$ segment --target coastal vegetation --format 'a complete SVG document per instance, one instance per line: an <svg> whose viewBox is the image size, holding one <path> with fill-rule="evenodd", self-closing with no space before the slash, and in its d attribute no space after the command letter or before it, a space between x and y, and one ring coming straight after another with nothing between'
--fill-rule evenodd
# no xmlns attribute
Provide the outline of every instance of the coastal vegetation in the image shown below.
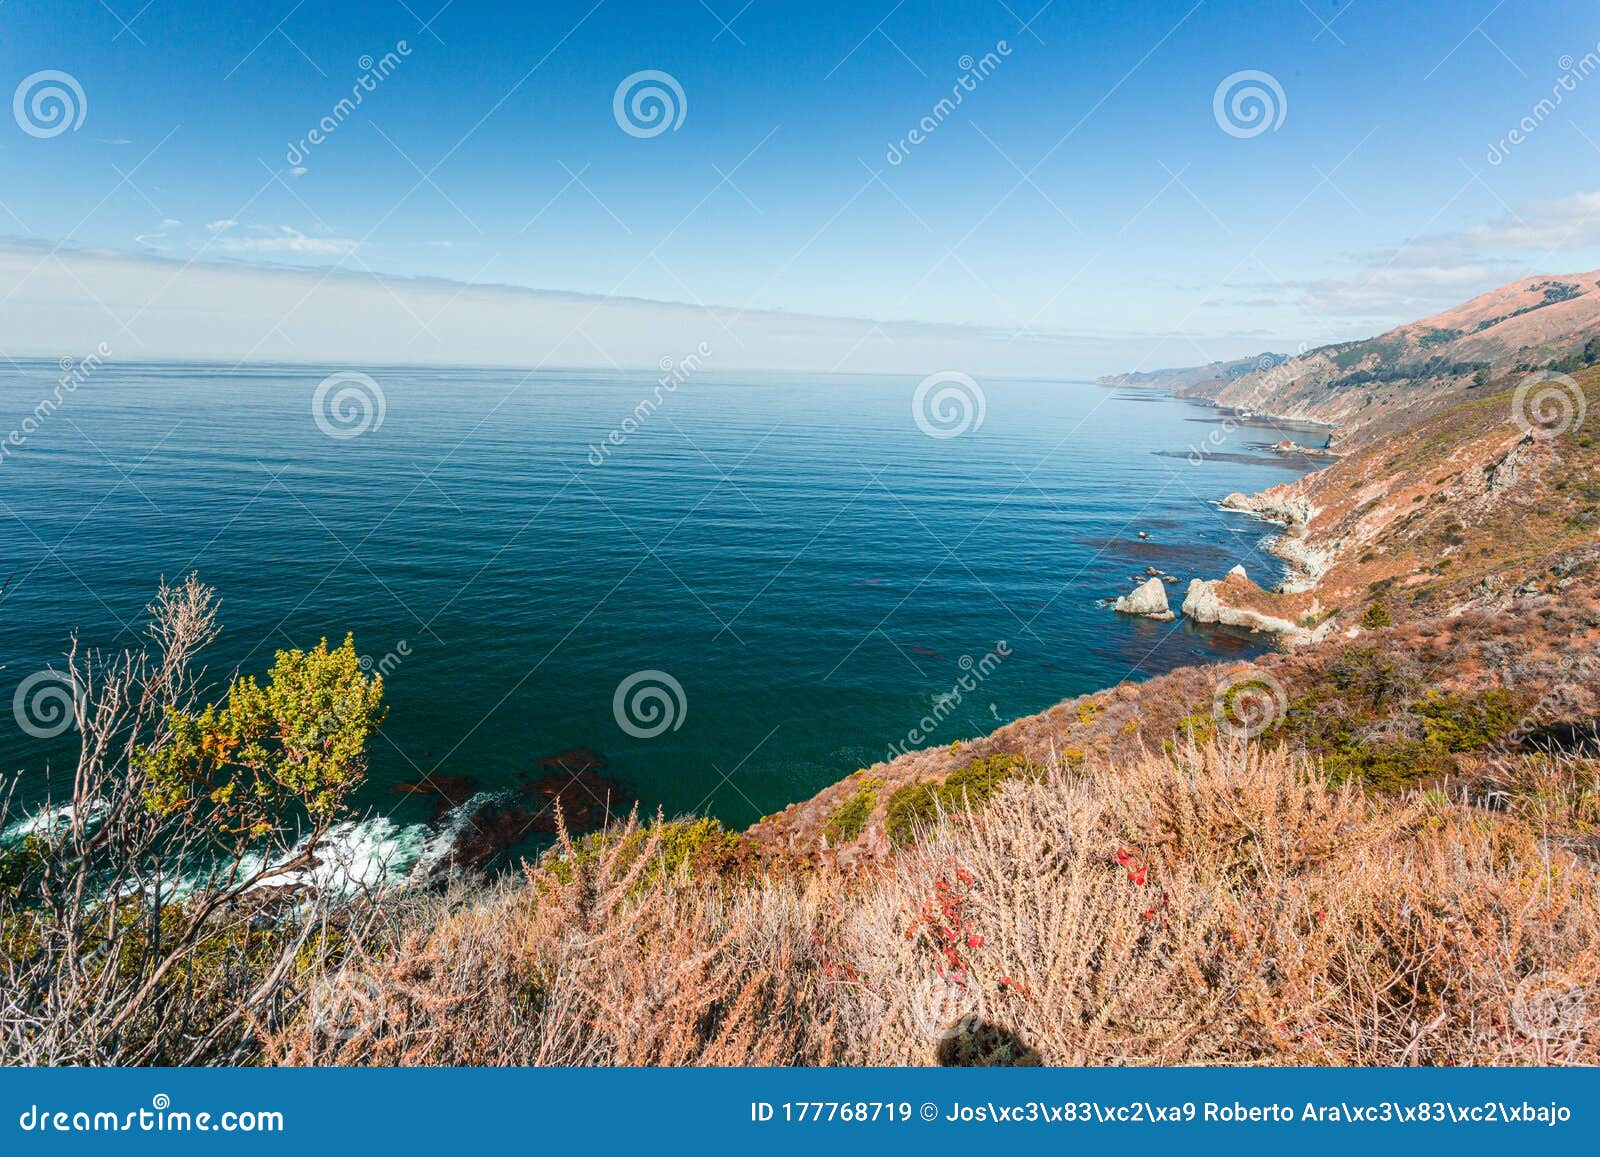
<svg viewBox="0 0 1600 1157"><path fill-rule="evenodd" d="M85 700L86 719L128 702L148 705L84 732L88 789L0 855L0 925L10 998L0 1039L7 1063L427 1064L1539 1064L1600 1062L1594 980L1600 976L1600 762L1591 749L1520 746L1516 730L1538 707L1505 690L1442 690L1429 680L1431 655L1378 631L1326 660L1280 670L1295 694L1282 722L1257 739L1229 737L1197 703L1180 715L1139 711L1120 689L1062 705L1049 729L1086 746L1071 755L1022 751L1018 730L939 752L950 770L891 787L888 767L845 780L815 848L784 846L781 815L738 834L706 817L627 819L575 837L557 815L556 848L512 875L351 887L312 851L343 815L380 712L381 683L362 674L351 644L281 653L263 683L237 679L219 704L197 705L189 671L215 620L211 593L193 581L156 601L153 654L121 657ZM1180 700L1197 671L1183 670L1150 696ZM868 843L882 829L877 856L848 858L831 846Z"/></svg>
<svg viewBox="0 0 1600 1157"><path fill-rule="evenodd" d="M73 650L66 665L82 742L64 793L20 819L21 837L0 844L0 1056L11 1065L228 1063L258 1057L257 1025L281 1012L294 982L336 958L348 943L378 944L377 924L393 914L321 886L319 849L365 774L365 743L381 719L382 679L363 673L352 643L279 652L264 681L236 679L219 702L201 704L201 654L217 633L217 599L193 576L177 586L163 586L149 609L148 647L115 655ZM19 818L0 802L0 831Z"/></svg>
<svg viewBox="0 0 1600 1157"><path fill-rule="evenodd" d="M1592 1063L1600 1057L1589 983L1600 966L1600 923L1592 866L1565 843L1582 807L1592 816L1594 767L1559 758L1512 774L1497 810L1439 792L1390 797L1331 781L1311 759L1261 745L1206 744L1072 772L1058 764L1007 780L979 810L936 814L875 871L849 874L827 864L708 875L682 869L643 877L666 838L662 825L626 824L583 856L572 843L518 877L466 894L431 895L394 943L349 955L330 979L336 999L361 1010L330 1027L308 1012L262 1038L262 1060L296 1064L1332 1064Z"/></svg>

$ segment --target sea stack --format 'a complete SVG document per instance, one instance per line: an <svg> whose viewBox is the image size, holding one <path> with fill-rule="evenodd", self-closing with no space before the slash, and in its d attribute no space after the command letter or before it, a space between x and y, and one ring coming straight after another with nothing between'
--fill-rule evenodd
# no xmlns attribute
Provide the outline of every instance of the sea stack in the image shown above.
<svg viewBox="0 0 1600 1157"><path fill-rule="evenodd" d="M1128 595L1119 597L1114 604L1114 609L1119 612L1166 621L1176 618L1169 606L1165 587L1160 578L1156 577L1144 582Z"/></svg>

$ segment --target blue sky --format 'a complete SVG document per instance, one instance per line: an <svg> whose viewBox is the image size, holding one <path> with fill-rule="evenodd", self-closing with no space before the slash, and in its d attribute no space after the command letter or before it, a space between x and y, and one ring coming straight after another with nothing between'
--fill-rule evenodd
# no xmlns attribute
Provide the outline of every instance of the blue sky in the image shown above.
<svg viewBox="0 0 1600 1157"><path fill-rule="evenodd" d="M727 363L812 367L802 346L821 340L826 368L917 368L975 342L974 360L1017 371L1078 373L1186 362L1375 332L1527 273L1600 266L1600 73L1600 14L1592 3L1504 2L1045 3L1035 0L852 2L562 0L518 6L471 0L267 0L199 5L163 0L6 0L0 7L0 87L9 92L43 69L68 73L82 90L83 124L53 136L30 135L15 116L0 127L0 348L13 357L108 342L126 355L654 364L687 314L603 311L575 342L519 345L506 334L549 303L509 287L716 307L709 330L738 336ZM618 83L642 69L669 73L684 94L682 124L652 137L625 133L612 113ZM1254 135L1226 132L1213 113L1218 84L1245 69L1268 73L1282 95L1277 126ZM320 144L292 152L386 52L396 64ZM935 109L986 52L995 63L947 114ZM811 315L920 325L834 331ZM891 164L887 153L928 116L937 126Z"/></svg>

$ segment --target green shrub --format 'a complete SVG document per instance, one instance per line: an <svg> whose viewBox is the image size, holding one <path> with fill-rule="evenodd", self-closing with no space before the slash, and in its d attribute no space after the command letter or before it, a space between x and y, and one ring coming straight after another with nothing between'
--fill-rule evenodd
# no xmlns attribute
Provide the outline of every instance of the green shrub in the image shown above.
<svg viewBox="0 0 1600 1157"><path fill-rule="evenodd" d="M885 825L887 833L896 844L903 845L911 841L919 827L932 823L941 811L949 813L980 806L990 798L1010 779L1036 775L1036 770L1018 753L1002 753L976 759L953 771L941 782L905 785L892 793L888 801Z"/></svg>
<svg viewBox="0 0 1600 1157"><path fill-rule="evenodd" d="M1384 603L1380 601L1375 601L1368 606L1361 620L1362 627L1370 630L1393 626L1393 619Z"/></svg>
<svg viewBox="0 0 1600 1157"><path fill-rule="evenodd" d="M737 855L741 844L740 836L727 830L719 821L708 816L656 822L649 827L596 832L576 840L573 845L573 857L583 866L598 864L608 850L615 846L619 849L618 866L626 871L647 847L653 834L660 835L653 863L641 870L633 888L635 894L643 892L663 877L673 877L683 870L692 875L724 863ZM546 854L544 865L561 882L570 883L574 877L573 864L560 856L558 848Z"/></svg>
<svg viewBox="0 0 1600 1157"><path fill-rule="evenodd" d="M1426 740L1398 739L1376 744L1351 744L1323 755L1324 767L1332 783L1358 782L1370 791L1391 793L1404 791L1450 772L1454 767L1443 747Z"/></svg>
<svg viewBox="0 0 1600 1157"><path fill-rule="evenodd" d="M873 781L862 786L832 811L825 825L826 834L831 844L849 841L859 835L876 806L877 800L876 787L879 781Z"/></svg>
<svg viewBox="0 0 1600 1157"><path fill-rule="evenodd" d="M1427 739L1454 753L1485 750L1502 741L1517 724L1520 713L1515 697L1505 690L1495 689L1477 694L1431 692L1416 709L1425 720Z"/></svg>
<svg viewBox="0 0 1600 1157"><path fill-rule="evenodd" d="M317 823L329 823L366 776L366 742L383 718L381 676L367 675L349 635L339 647L330 649L325 638L311 651L280 650L263 686L252 675L234 679L225 701L195 713L169 708L166 714L168 741L136 749L134 765L146 778L145 803L152 813L165 818L184 813L230 834L267 835L283 823L286 809L298 803Z"/></svg>
<svg viewBox="0 0 1600 1157"><path fill-rule="evenodd" d="M1475 693L1424 691L1421 676L1400 658L1374 647L1355 647L1337 658L1322 677L1292 702L1278 731L1298 741L1320 758L1333 782L1358 781L1371 791L1385 792L1403 791L1456 770L1455 755L1485 750L1506 739L1520 715L1515 697L1499 689Z"/></svg>

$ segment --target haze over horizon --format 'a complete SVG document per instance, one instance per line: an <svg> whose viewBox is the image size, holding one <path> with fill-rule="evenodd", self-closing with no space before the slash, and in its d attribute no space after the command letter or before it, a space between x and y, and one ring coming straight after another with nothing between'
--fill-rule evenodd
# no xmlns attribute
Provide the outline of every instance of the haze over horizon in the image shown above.
<svg viewBox="0 0 1600 1157"><path fill-rule="evenodd" d="M1600 194L1574 174L1600 147L1600 26L1589 7L1566 3L1412 5L1402 26L1378 3L1067 5L884 0L881 10L758 1L651 6L620 0L559 2L512 14L469 0L419 7L392 0L213 5L201 16L159 0L143 7L9 0L0 74L15 96L0 141L0 352L7 358L85 353L104 344L116 357L331 363L652 366L710 347L713 368L1082 375L1187 364L1369 335L1530 274L1600 267Z"/></svg>

